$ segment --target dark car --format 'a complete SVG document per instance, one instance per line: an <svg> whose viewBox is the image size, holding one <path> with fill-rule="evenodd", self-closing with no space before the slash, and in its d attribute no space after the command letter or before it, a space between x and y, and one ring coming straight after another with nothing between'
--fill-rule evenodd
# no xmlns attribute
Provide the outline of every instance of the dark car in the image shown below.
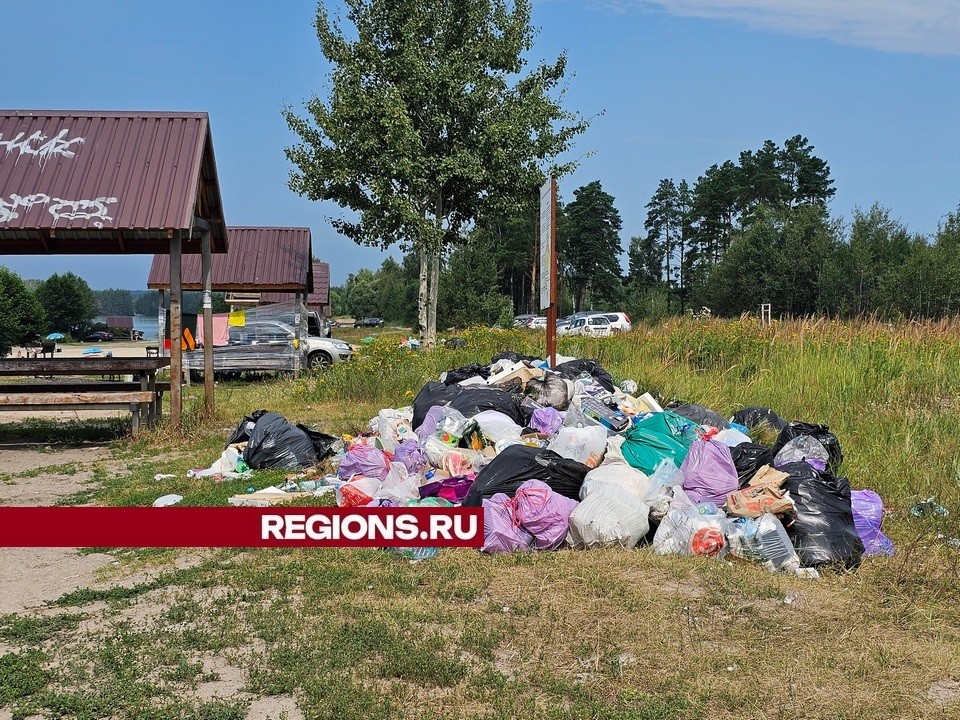
<svg viewBox="0 0 960 720"><path fill-rule="evenodd" d="M384 322L383 318L377 317L368 317L357 321L355 324L356 327L378 327L383 326Z"/></svg>
<svg viewBox="0 0 960 720"><path fill-rule="evenodd" d="M110 341L114 340L114 335L107 331L100 330L89 333L82 339L86 342L97 342Z"/></svg>

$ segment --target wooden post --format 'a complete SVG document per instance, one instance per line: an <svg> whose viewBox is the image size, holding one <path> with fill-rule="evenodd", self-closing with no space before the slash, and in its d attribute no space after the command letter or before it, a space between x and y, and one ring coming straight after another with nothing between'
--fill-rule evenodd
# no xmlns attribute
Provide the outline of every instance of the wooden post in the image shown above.
<svg viewBox="0 0 960 720"><path fill-rule="evenodd" d="M295 302L295 311L293 321L295 334L294 341L294 357L293 370L294 378L299 378L301 371L301 365L300 361L302 349L302 344L306 335L302 331L303 322L305 318L301 291L294 292Z"/></svg>
<svg viewBox="0 0 960 720"><path fill-rule="evenodd" d="M182 297L181 260L182 242L179 233L175 233L171 239L170 252L170 290L171 294L170 305L170 374L171 388L170 392L171 406L171 424L176 429L180 429L182 420L182 351L181 346L182 324L181 305Z"/></svg>
<svg viewBox="0 0 960 720"><path fill-rule="evenodd" d="M204 331L204 343L203 347L204 365L204 384L205 412L207 416L211 416L215 410L214 387L213 340L212 303L212 277L211 234L208 226L201 231L203 297L202 308Z"/></svg>
<svg viewBox="0 0 960 720"><path fill-rule="evenodd" d="M165 303L166 305L165 292L163 289L158 289L158 356L165 356L164 347L164 337L166 333L166 312Z"/></svg>

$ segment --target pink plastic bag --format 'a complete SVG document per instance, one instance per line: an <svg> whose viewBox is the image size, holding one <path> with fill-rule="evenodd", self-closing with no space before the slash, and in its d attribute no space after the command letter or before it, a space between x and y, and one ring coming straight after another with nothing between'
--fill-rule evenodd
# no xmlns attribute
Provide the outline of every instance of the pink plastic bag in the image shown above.
<svg viewBox="0 0 960 720"><path fill-rule="evenodd" d="M535 540L528 532L514 523L511 498L502 493L498 493L482 501L484 517L484 543L481 550L490 553L510 553L520 550L530 550Z"/></svg>
<svg viewBox="0 0 960 720"><path fill-rule="evenodd" d="M534 537L536 550L555 549L562 545L568 532L570 515L579 503L574 500L558 494L545 483L539 480L532 479L523 483L517 490L513 499L514 523L519 525Z"/></svg>
<svg viewBox="0 0 960 720"><path fill-rule="evenodd" d="M688 497L695 503L712 502L719 506L726 501L727 494L736 491L738 487L738 474L733 462L729 447L721 443L711 441L697 440L691 446L681 466L682 486Z"/></svg>
<svg viewBox="0 0 960 720"><path fill-rule="evenodd" d="M374 447L363 444L355 443L347 451L338 468L338 474L341 479L347 480L356 474L381 480L386 476L390 469L390 460L384 452Z"/></svg>

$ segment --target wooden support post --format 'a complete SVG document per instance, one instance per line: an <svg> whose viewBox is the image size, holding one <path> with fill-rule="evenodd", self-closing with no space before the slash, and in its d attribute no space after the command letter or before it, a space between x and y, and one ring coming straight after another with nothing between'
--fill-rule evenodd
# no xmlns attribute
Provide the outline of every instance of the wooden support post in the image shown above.
<svg viewBox="0 0 960 720"><path fill-rule="evenodd" d="M182 305L181 257L182 243L179 233L175 233L171 239L170 252L170 290L171 294L170 305L170 374L171 424L176 429L181 428L182 416L182 372L183 368L181 343L182 329Z"/></svg>
<svg viewBox="0 0 960 720"><path fill-rule="evenodd" d="M211 247L211 235L209 227L202 230L201 236L202 254L203 301L202 306L204 333L203 355L204 359L204 384L205 412L207 416L212 415L215 409L214 392L213 334L212 307L212 270Z"/></svg>

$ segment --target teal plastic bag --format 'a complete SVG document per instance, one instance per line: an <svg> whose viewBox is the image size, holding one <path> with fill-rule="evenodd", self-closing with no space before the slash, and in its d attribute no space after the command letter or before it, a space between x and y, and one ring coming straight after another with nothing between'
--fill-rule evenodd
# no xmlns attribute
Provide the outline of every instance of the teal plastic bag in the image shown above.
<svg viewBox="0 0 960 720"><path fill-rule="evenodd" d="M677 467L681 465L691 445L697 438L695 424L690 420L669 411L664 411L648 416L635 423L625 434L625 440L621 449L624 457L629 465L649 475L653 474L660 463L667 458L671 459Z"/></svg>

